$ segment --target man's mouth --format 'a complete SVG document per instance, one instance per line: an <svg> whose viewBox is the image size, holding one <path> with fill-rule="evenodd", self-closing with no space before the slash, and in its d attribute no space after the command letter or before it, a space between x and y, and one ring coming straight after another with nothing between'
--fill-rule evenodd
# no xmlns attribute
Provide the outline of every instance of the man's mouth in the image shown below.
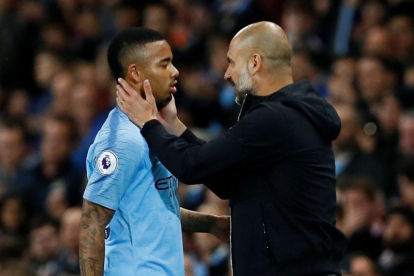
<svg viewBox="0 0 414 276"><path fill-rule="evenodd" d="M176 80L170 85L170 89L171 93L176 93L177 91L176 84L177 86L177 80Z"/></svg>

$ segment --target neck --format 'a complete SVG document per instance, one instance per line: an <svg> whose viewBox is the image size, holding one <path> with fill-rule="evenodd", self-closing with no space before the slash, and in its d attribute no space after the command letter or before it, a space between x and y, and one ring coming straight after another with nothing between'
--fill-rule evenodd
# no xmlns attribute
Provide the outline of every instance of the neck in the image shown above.
<svg viewBox="0 0 414 276"><path fill-rule="evenodd" d="M268 75L270 76L263 77L258 80L256 85L257 89L257 95L262 96L266 96L272 94L277 91L278 91L284 87L293 83L293 79L291 74L285 74L287 75L273 76Z"/></svg>

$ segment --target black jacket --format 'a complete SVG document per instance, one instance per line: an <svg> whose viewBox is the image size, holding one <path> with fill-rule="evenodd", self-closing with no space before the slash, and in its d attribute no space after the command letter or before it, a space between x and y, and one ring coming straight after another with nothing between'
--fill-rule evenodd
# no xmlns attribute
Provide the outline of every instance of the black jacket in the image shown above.
<svg viewBox="0 0 414 276"><path fill-rule="evenodd" d="M234 276L252 276L267 275L290 276L334 273L340 275L339 263L346 245L346 238L335 226L335 166L331 143L340 133L340 120L334 108L305 80L283 88L275 93L265 97L247 95L240 114L239 120L224 136L207 143L200 141L188 129L181 137L171 136L157 120L149 121L143 128L142 133L150 147L167 169L183 182L189 184L204 183L222 199L230 198L232 233L232 259Z"/></svg>

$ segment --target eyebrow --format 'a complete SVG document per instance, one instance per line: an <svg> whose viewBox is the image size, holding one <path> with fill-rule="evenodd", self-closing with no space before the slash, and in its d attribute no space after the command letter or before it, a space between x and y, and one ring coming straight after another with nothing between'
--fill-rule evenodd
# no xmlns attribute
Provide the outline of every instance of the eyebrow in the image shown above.
<svg viewBox="0 0 414 276"><path fill-rule="evenodd" d="M172 57L167 57L165 58L160 61L159 62L159 63L168 62L172 61Z"/></svg>

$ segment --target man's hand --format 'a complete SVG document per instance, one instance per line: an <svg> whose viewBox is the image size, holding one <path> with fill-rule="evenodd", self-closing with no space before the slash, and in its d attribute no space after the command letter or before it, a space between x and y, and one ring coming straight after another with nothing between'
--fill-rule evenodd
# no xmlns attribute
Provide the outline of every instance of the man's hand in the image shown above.
<svg viewBox="0 0 414 276"><path fill-rule="evenodd" d="M152 89L148 80L144 81L145 100L140 93L136 92L132 86L128 84L125 80L120 78L118 81L121 85L117 85L117 102L118 106L129 118L136 125L141 128L147 122L153 119L157 119L158 111L156 105L155 99L152 93Z"/></svg>
<svg viewBox="0 0 414 276"><path fill-rule="evenodd" d="M132 86L127 83L124 79L121 78L117 81L121 84L117 86L117 103L119 107L130 119L134 123L142 129L143 124L153 119L159 120L169 132L175 135L180 136L186 129L185 125L178 119L174 96L172 99L165 107L158 111L155 99L153 95L151 86L148 80L144 81L145 100L141 94L134 90Z"/></svg>
<svg viewBox="0 0 414 276"><path fill-rule="evenodd" d="M230 243L230 216L217 216L213 223L211 227L211 234L212 234L222 241L226 243Z"/></svg>
<svg viewBox="0 0 414 276"><path fill-rule="evenodd" d="M172 99L166 106L159 110L158 115L158 119L161 123L167 130L169 132L177 136L180 136L186 129L185 125L178 119L174 96L172 96Z"/></svg>

